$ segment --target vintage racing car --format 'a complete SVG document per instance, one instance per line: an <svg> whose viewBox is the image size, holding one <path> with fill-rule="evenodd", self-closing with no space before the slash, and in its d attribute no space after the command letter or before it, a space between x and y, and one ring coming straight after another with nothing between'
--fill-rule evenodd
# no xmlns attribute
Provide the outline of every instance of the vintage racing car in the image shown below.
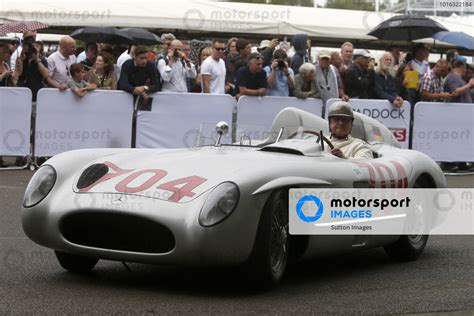
<svg viewBox="0 0 474 316"><path fill-rule="evenodd" d="M99 259L169 265L196 266L245 266L250 277L264 285L276 284L282 277L289 260L304 258L383 246L391 257L397 260L414 260L421 254L427 242L427 235L379 236L293 236L288 234L288 192L290 188L446 188L446 181L438 165L426 155L412 150L402 150L388 129L378 122L356 112L352 135L369 142L376 158L369 160L340 159L322 150L323 140L302 139L301 134L317 134L328 129L328 121L295 108L285 108L275 118L270 135L265 141L253 142L245 136L238 142L229 145L217 144L197 148L171 149L93 149L69 151L53 157L42 166L31 179L24 196L22 214L23 229L28 237L38 244L54 249L61 267L74 272L85 272L91 270ZM217 127L219 135L225 134L228 126L221 122Z"/></svg>

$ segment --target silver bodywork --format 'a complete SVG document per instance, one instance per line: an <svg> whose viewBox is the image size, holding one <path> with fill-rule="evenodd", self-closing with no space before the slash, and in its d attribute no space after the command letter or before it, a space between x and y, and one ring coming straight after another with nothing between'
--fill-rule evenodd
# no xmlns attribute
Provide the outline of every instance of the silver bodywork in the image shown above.
<svg viewBox="0 0 474 316"><path fill-rule="evenodd" d="M120 261L196 266L223 265L237 265L243 263L249 256L252 250L262 210L271 193L277 190L298 187L329 187L340 188L363 187L412 187L421 176L428 180L433 187L446 187L445 179L436 163L424 154L414 151L395 148L393 139L386 139L381 143L372 142L372 148L380 157L372 160L342 160L322 151L320 145L311 140L291 139L282 141L262 147L226 146L213 146L190 149L165 150L161 149L91 149L70 151L51 158L46 164L53 167L57 174L56 182L50 193L37 205L22 210L23 228L28 237L39 244L53 249L75 254ZM148 253L141 251L126 251L79 244L65 238L60 224L64 217L73 214L99 212L108 218L121 215L129 215L162 225L171 231L175 242L172 250L161 253ZM185 196L177 201L169 201L171 193L153 186L141 191L124 193L117 189L119 182L134 172L159 169L167 172L157 183L190 177L198 177L206 180L193 189L194 196ZM395 241L398 236L307 236L300 254L302 258L385 245ZM213 188L224 182L234 182L240 190L240 199L236 208L230 216L220 223L211 227L202 227L198 220L201 209ZM106 163L129 172L101 183L86 191L77 188L77 181L86 167L99 163ZM301 116L296 124L308 129L306 122L314 120L327 125L327 121L290 109L292 115ZM358 115L362 122L376 124L371 120ZM383 168L389 168L394 176L391 180ZM385 138L391 134L384 127L380 126ZM139 187L139 182L128 181L130 187ZM281 122L277 118L273 124L276 129ZM106 226L114 223L105 221L102 225ZM82 230L87 234L87 226Z"/></svg>

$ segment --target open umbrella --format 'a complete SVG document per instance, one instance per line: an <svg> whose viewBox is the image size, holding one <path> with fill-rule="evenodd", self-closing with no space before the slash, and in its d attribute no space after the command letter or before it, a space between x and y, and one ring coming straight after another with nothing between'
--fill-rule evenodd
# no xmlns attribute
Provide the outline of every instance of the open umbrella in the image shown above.
<svg viewBox="0 0 474 316"><path fill-rule="evenodd" d="M418 39L431 37L434 34L441 31L448 31L442 25L435 21L426 17L418 15L398 15L400 16L395 16L383 22L374 28L368 35L374 36L381 40L404 41L412 41Z"/></svg>
<svg viewBox="0 0 474 316"><path fill-rule="evenodd" d="M113 27L86 27L75 30L71 35L72 38L86 42L110 43L119 44L129 44L133 43L134 39L128 35L123 31Z"/></svg>
<svg viewBox="0 0 474 316"><path fill-rule="evenodd" d="M474 37L471 36L463 32L449 32L443 31L435 34L432 37L437 40L447 43L451 44L471 50L474 50Z"/></svg>
<svg viewBox="0 0 474 316"><path fill-rule="evenodd" d="M48 25L44 23L37 21L13 21L15 22L11 22L1 25L0 28L0 34L13 33L20 33L28 31L35 31L41 29L48 28Z"/></svg>
<svg viewBox="0 0 474 316"><path fill-rule="evenodd" d="M124 31L127 35L128 35L134 39L134 44L137 44L146 45L146 46L159 44L163 42L160 37L159 37L153 33L141 28L125 28L120 30Z"/></svg>

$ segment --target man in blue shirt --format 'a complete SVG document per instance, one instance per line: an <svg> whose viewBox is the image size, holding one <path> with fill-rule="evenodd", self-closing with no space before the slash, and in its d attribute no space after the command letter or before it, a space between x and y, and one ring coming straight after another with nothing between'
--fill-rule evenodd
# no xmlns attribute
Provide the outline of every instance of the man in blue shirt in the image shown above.
<svg viewBox="0 0 474 316"><path fill-rule="evenodd" d="M470 90L474 85L474 78L471 78L467 83L462 78L466 71L466 63L460 58L453 60L453 68L452 70L445 79L444 84L444 91L450 93L454 95L449 102L456 103L473 103L472 96L471 98Z"/></svg>
<svg viewBox="0 0 474 316"><path fill-rule="evenodd" d="M159 77L155 64L152 62L147 60L148 49L144 46L137 46L135 50L135 58L126 61L122 66L119 83L119 89L131 93L135 96L141 96L146 101L149 99L149 94L160 91L161 87L161 83Z"/></svg>
<svg viewBox="0 0 474 316"><path fill-rule="evenodd" d="M248 63L247 67L242 67L237 71L235 85L239 88L239 93L237 94L237 98L244 95L249 96L262 96L266 95L267 82L267 78L266 73L262 68L263 62L263 56L259 53L253 53L249 55Z"/></svg>
<svg viewBox="0 0 474 316"><path fill-rule="evenodd" d="M293 88L294 84L294 75L293 70L289 68L287 60L288 60L286 52L282 49L277 49L273 55L272 61L270 66L266 66L264 69L267 75L268 87L266 95L270 96L289 96L289 91Z"/></svg>

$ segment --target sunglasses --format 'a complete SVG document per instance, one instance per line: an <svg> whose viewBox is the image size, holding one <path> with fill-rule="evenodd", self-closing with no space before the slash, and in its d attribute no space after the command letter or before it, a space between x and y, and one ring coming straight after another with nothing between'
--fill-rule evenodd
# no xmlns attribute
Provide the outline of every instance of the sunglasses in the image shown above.
<svg viewBox="0 0 474 316"><path fill-rule="evenodd" d="M215 50L220 51L225 51L225 48L218 48L214 47Z"/></svg>

